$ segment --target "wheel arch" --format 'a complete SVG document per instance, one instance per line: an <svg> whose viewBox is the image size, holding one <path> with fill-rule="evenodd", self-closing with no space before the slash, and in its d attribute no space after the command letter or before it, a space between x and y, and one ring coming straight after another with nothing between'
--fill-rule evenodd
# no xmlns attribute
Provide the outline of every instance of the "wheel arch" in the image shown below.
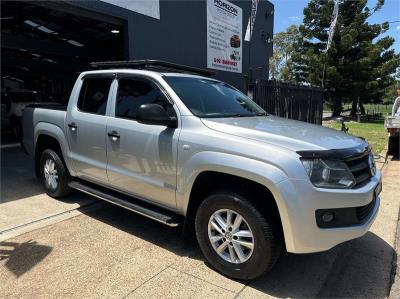
<svg viewBox="0 0 400 299"><path fill-rule="evenodd" d="M35 172L36 176L40 177L40 158L44 150L51 149L58 153L61 159L66 167L68 172L72 175L74 174L74 170L71 166L71 162L68 155L69 151L68 143L62 130L57 126L52 124L44 123L39 123L35 129L35 155L34 153Z"/></svg>
<svg viewBox="0 0 400 299"><path fill-rule="evenodd" d="M287 207L289 203L285 202L281 188L281 183L288 180L288 175L277 165L258 160L250 157L240 156L228 153L209 151L203 151L192 155L186 162L181 162L183 166L178 175L176 199L177 207L178 211L185 216L184 235L188 237L192 227L193 213L200 204L194 200L192 191L199 178L206 174L215 173L233 176L235 179L244 180L261 188L269 195L270 201L274 203L279 216L285 243L290 242L291 229L291 225ZM216 177L212 180L207 180L213 184L219 180ZM266 199L263 203L268 202Z"/></svg>
<svg viewBox="0 0 400 299"><path fill-rule="evenodd" d="M277 202L278 198L275 196L273 191L264 184L259 181L253 180L246 177L233 174L227 172L223 172L212 170L204 170L197 175L192 185L185 213L186 214L184 226L184 236L188 237L193 234L194 226L194 222L196 215L197 209L207 196L213 192L220 190L234 191L244 196L265 216L272 217L273 221L273 225L278 231L284 242L284 229L280 210ZM248 194L255 195L249 197Z"/></svg>

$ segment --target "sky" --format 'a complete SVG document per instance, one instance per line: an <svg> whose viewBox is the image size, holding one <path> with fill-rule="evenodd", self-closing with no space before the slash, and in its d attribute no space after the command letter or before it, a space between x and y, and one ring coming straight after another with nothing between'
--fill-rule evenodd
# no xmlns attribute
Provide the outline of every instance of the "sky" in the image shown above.
<svg viewBox="0 0 400 299"><path fill-rule="evenodd" d="M303 10L309 1L307 0L268 0L275 5L274 26L274 34L283 31L289 26L293 24L298 25L302 23L303 15ZM386 0L384 5L381 9L369 18L369 23L382 23L386 21L392 22L395 21L400 21L400 0ZM395 42L392 48L394 48L397 53L400 53L400 22L390 24L390 29L385 34L395 38ZM372 8L376 4L376 0L368 0L368 7Z"/></svg>

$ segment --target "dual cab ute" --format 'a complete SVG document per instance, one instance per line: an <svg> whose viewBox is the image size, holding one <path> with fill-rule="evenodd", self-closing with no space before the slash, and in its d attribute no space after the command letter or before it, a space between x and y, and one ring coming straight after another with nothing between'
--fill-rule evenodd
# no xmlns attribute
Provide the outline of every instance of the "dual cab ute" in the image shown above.
<svg viewBox="0 0 400 299"><path fill-rule="evenodd" d="M325 251L342 242L365 235L375 218L380 204L381 174L376 169L369 145L366 141L332 129L269 115L245 95L232 86L209 77L207 71L156 61L133 61L96 64L104 69L80 73L74 87L67 108L38 106L24 109L23 126L23 145L34 158L37 174L41 179L47 194L53 197L67 196L74 188L171 226L183 225L186 235L196 235L200 247L205 257L215 269L231 277L242 279L252 279L271 269L283 248L292 253L307 253Z"/></svg>

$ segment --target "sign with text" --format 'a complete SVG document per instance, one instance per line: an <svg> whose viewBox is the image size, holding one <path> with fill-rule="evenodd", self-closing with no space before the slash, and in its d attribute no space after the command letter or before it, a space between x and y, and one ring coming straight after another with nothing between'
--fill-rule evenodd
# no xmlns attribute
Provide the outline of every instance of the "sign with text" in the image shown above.
<svg viewBox="0 0 400 299"><path fill-rule="evenodd" d="M207 67L213 69L241 73L242 69L242 9L239 7L225 0L207 0Z"/></svg>

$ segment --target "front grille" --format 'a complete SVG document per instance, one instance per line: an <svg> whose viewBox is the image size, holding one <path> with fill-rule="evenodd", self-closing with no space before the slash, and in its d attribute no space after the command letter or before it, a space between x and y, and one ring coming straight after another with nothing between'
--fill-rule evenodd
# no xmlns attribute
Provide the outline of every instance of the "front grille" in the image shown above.
<svg viewBox="0 0 400 299"><path fill-rule="evenodd" d="M354 187L358 187L368 182L368 181L372 176L370 167L368 159L369 159L369 152L367 152L357 157L346 160L345 162L349 168L353 175L356 181L356 183Z"/></svg>
<svg viewBox="0 0 400 299"><path fill-rule="evenodd" d="M376 198L374 198L370 203L364 206L356 208L356 216L359 222L363 222L371 213L374 207L376 202Z"/></svg>

